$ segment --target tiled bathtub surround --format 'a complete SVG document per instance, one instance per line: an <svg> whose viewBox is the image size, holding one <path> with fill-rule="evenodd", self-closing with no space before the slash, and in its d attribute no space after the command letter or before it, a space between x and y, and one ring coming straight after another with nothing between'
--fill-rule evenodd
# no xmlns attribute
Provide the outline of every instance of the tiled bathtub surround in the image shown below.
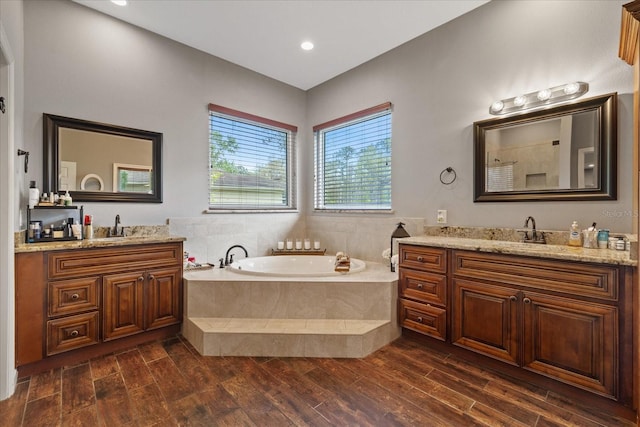
<svg viewBox="0 0 640 427"><path fill-rule="evenodd" d="M377 262L385 262L381 255L390 244L390 237L398 222L403 222L407 231L413 236L423 234L424 218L411 218L341 215L319 214L304 216L294 213L263 213L259 214L215 214L199 217L169 218L170 234L186 237L185 250L199 262L217 264L219 260L232 245L239 244L245 247L251 257L270 255L279 240L309 237L311 241L320 240L322 250L326 248L327 254L334 254L339 251L343 251L356 258Z"/></svg>
<svg viewBox="0 0 640 427"><path fill-rule="evenodd" d="M397 276L389 272L385 264L369 263L366 270L361 273L320 278L299 278L248 276L217 268L185 274L185 319L182 333L203 355L282 356L347 357L362 357L397 338L400 333L396 319Z"/></svg>

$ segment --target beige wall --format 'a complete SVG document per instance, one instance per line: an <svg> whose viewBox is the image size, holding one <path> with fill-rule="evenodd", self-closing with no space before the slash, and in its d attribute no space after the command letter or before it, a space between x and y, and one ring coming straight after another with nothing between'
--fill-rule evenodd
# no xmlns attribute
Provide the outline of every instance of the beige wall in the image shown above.
<svg viewBox="0 0 640 427"><path fill-rule="evenodd" d="M585 225L595 221L600 226L623 232L632 232L632 218L637 215L632 206L632 68L618 58L621 7L625 0L581 1L492 1L355 69L310 90L308 94L307 113L309 126L387 101L393 102L393 206L397 214L425 218L428 225L436 225L436 209L447 209L449 225L521 227L528 215L534 216L540 228L567 230L574 219ZM586 98L618 91L618 200L608 202L535 202L473 203L473 122L490 118L488 111L491 102L573 81L585 81L591 85ZM439 173L450 165L457 173L457 182L448 186L439 183ZM313 160L305 157L303 167L310 168Z"/></svg>

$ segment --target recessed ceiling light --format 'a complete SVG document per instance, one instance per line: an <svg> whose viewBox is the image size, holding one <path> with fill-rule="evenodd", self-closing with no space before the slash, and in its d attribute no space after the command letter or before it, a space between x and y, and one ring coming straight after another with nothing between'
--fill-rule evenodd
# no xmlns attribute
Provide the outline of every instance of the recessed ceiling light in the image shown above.
<svg viewBox="0 0 640 427"><path fill-rule="evenodd" d="M311 50L314 48L314 44L313 43L309 41L305 41L300 45L303 50Z"/></svg>
<svg viewBox="0 0 640 427"><path fill-rule="evenodd" d="M127 4L127 0L111 0L115 5L122 6L126 6Z"/></svg>

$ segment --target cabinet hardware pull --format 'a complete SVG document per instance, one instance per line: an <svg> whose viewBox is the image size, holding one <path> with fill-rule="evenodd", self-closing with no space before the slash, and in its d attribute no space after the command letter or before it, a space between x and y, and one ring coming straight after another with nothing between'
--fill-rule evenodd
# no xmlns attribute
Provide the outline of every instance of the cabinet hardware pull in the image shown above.
<svg viewBox="0 0 640 427"><path fill-rule="evenodd" d="M418 289L423 289L423 285L422 283L418 283L417 286Z"/></svg>
<svg viewBox="0 0 640 427"><path fill-rule="evenodd" d="M75 300L79 299L79 295L76 293L75 293L71 295L71 299L74 300Z"/></svg>
<svg viewBox="0 0 640 427"><path fill-rule="evenodd" d="M531 299L529 298L525 298L524 297L523 302L527 304L531 303Z"/></svg>
<svg viewBox="0 0 640 427"><path fill-rule="evenodd" d="M152 274L149 275L149 280L153 281L155 280L155 276Z"/></svg>
<svg viewBox="0 0 640 427"><path fill-rule="evenodd" d="M139 276L137 280L138 281L140 282L144 280L144 277L143 276Z"/></svg>
<svg viewBox="0 0 640 427"><path fill-rule="evenodd" d="M422 317L418 317L417 320L420 324L421 323L423 322L423 318Z"/></svg>
<svg viewBox="0 0 640 427"><path fill-rule="evenodd" d="M418 262L424 262L424 258L422 256L418 256L417 259Z"/></svg>
<svg viewBox="0 0 640 427"><path fill-rule="evenodd" d="M517 297L514 295L513 295L508 298L512 301L517 301Z"/></svg>
<svg viewBox="0 0 640 427"><path fill-rule="evenodd" d="M79 334L80 333L76 330L74 330L68 334L72 337L77 337Z"/></svg>

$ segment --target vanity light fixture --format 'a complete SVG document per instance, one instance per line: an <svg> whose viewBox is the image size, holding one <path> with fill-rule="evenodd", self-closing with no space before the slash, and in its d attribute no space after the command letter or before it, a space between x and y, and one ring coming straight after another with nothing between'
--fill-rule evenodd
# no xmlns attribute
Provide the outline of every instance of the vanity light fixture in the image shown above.
<svg viewBox="0 0 640 427"><path fill-rule="evenodd" d="M304 50L308 51L313 49L314 48L314 44L312 42L308 41L303 41L305 42L301 43L300 47Z"/></svg>
<svg viewBox="0 0 640 427"><path fill-rule="evenodd" d="M577 98L581 96L587 92L589 87L588 83L580 82L573 82L566 84L557 86L499 101L494 102L489 108L489 112L494 115L501 115L538 108Z"/></svg>

